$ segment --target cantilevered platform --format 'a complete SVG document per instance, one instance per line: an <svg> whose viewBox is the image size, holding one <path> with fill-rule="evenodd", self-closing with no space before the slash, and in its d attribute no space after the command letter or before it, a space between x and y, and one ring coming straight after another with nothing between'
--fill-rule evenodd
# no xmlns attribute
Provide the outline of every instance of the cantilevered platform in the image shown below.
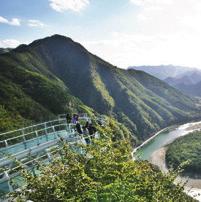
<svg viewBox="0 0 201 202"><path fill-rule="evenodd" d="M86 144L85 139L81 136L76 133L74 124L67 124L64 115L60 115L58 119L51 121L42 123L28 127L17 130L11 131L6 133L0 134L0 169L3 169L3 171L0 170L0 192L8 193L18 187L14 187L11 183L11 179L13 181L18 181L18 185L20 186L20 182L19 169L15 165L16 160L21 161L26 167L34 172L34 162L41 159L48 162L50 161L53 155L51 151L54 148L59 148L59 144L61 140L66 141L71 144L80 143ZM79 121L82 122L90 121L90 118L84 114L80 116ZM98 137L98 134L95 135Z"/></svg>

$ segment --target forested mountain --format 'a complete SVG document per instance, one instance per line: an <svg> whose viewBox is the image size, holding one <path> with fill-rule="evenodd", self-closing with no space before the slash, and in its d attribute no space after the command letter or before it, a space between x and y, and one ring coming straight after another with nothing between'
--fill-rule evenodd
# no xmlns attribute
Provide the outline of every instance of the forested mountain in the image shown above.
<svg viewBox="0 0 201 202"><path fill-rule="evenodd" d="M159 66L143 66L129 67L129 69L134 69L143 71L152 75L160 79L165 81L165 82L189 96L201 96L201 90L200 92L201 82L201 70L196 68L192 68L179 66L167 65L163 65Z"/></svg>
<svg viewBox="0 0 201 202"><path fill-rule="evenodd" d="M201 81L195 84L184 84L178 83L180 84L175 85L175 88L177 88L184 93L190 96L194 97L201 97ZM197 98L199 99L201 98Z"/></svg>
<svg viewBox="0 0 201 202"><path fill-rule="evenodd" d="M200 82L201 80L201 71L197 70L195 70L193 71L187 72L179 76L175 77L169 77L164 80L164 81L173 86L176 87L180 85L194 85Z"/></svg>
<svg viewBox="0 0 201 202"><path fill-rule="evenodd" d="M200 98L201 94L200 88L201 86L201 71L197 70L194 71L185 73L185 74L179 77L171 78L173 77L168 77L168 78L164 80L166 82L172 86L178 89L184 93L191 96L199 96Z"/></svg>
<svg viewBox="0 0 201 202"><path fill-rule="evenodd" d="M83 109L89 107L100 113L111 115L127 126L140 140L144 139L155 131L172 123L193 118L199 110L195 106L194 100L185 95L156 78L142 71L119 69L87 51L84 47L68 38L60 35L54 35L54 36L35 41L28 45L22 45L12 51L0 55L0 96L1 114L0 121L5 124L5 120L11 121L17 125L23 121L38 121L52 117L56 114L79 108ZM6 126L1 129L6 129Z"/></svg>

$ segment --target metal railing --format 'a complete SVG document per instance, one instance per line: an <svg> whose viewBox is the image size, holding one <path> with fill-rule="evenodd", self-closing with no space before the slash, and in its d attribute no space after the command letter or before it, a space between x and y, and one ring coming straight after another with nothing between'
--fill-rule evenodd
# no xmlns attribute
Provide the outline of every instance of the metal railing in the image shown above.
<svg viewBox="0 0 201 202"><path fill-rule="evenodd" d="M86 138L92 138L89 136L87 137L82 135L78 135L74 128L75 128L75 124L67 124L65 118L66 114L58 115L58 119L46 122L15 130L0 134L0 167L5 168L3 173L0 172L0 191L2 186L6 186L9 190L6 191L13 191L14 188L11 184L11 179L19 175L19 166L15 167L12 163L18 160L22 162L26 159L26 162L22 163L29 169L33 166L32 165L36 160L43 159L46 161L50 162L53 154L49 151L56 147L58 150L59 148L58 146L62 139L70 144L81 143L86 143ZM85 114L81 114L83 116L79 115L79 120L90 121L90 118ZM99 138L99 133L95 133L95 138ZM32 160L27 161L28 157L32 157Z"/></svg>
<svg viewBox="0 0 201 202"><path fill-rule="evenodd" d="M23 169L26 169L32 172L33 175L36 175L35 169L38 161L39 162L43 164L45 164L50 163L53 159L60 158L61 158L61 154L60 151L62 151L62 147L61 149L57 144L56 146L52 146L52 147L45 150L42 154L38 156L38 155L34 158L25 162L21 162L21 164L17 166L6 170L1 173L0 174L0 188L3 183L5 187L6 185L7 187L7 192L11 192L15 190L16 189L18 185L14 183L13 185L12 181L13 179L21 174L21 172L19 172ZM76 142L77 141L69 143L70 145L74 145ZM79 140L81 140L81 137L79 137ZM15 189L14 187L15 185Z"/></svg>
<svg viewBox="0 0 201 202"><path fill-rule="evenodd" d="M17 167L10 168L1 173L0 174L0 188L2 184L5 187L7 187L7 193L10 192L14 191L15 189L20 188L20 185L17 183L12 183L15 178L20 176L21 172L20 172L22 168L26 169L32 172L33 175L36 175L35 166L36 168L37 162L48 163L50 163L53 159L60 158L62 154L61 155L60 150L62 153L62 148L58 144L47 148L43 153L42 151L41 155L37 155L30 160L28 160L26 158L25 162L21 162L21 165L15 166ZM72 145L72 146L79 142L81 143L82 142L83 143L84 138L87 138L81 135L77 135L76 141L75 138L73 142L68 142L68 144ZM80 150L81 154L82 152L82 148L78 147L77 146L76 150ZM95 135L95 138L99 138L99 134L97 132ZM89 135L88 138L91 138Z"/></svg>
<svg viewBox="0 0 201 202"><path fill-rule="evenodd" d="M30 139L38 138L41 134L41 132L46 135L50 132L47 130L52 130L52 132L55 132L56 131L56 127L58 127L65 124L67 128L72 128L69 126L73 126L73 124L69 124L67 127L66 118L60 118L66 114L62 114L57 116L59 117L58 119L42 123L15 130L7 132L0 134L0 149L6 147L16 144L20 142L25 142ZM84 120L88 121L91 119L86 115L88 114L83 114L83 116L79 117L80 120Z"/></svg>
<svg viewBox="0 0 201 202"><path fill-rule="evenodd" d="M60 118L58 119L34 125L16 130L15 130L0 134L1 139L0 142L0 166L2 166L9 162L6 157L7 155L12 156L16 158L20 158L24 157L27 153L31 153L36 152L46 146L48 146L48 141L50 146L58 141L59 138L65 138L73 134L75 134L74 125L75 124L67 124L65 119ZM89 121L90 119L85 113L82 118L81 116L79 119ZM24 153L24 155L21 154Z"/></svg>

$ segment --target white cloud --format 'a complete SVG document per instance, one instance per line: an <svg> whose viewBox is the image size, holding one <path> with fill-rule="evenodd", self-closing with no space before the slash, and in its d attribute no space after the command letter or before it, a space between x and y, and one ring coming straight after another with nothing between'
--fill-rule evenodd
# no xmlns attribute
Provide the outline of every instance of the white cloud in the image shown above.
<svg viewBox="0 0 201 202"><path fill-rule="evenodd" d="M115 65L124 68L134 65L150 65L171 64L189 66L201 67L201 59L200 55L201 51L201 41L198 36L194 38L189 34L185 34L181 33L165 35L160 34L150 35L136 34L114 33L113 36L109 39L94 41L86 41L82 43L92 52Z"/></svg>
<svg viewBox="0 0 201 202"><path fill-rule="evenodd" d="M190 26L194 30L189 30L193 35L193 31L197 30L197 31L201 32L201 27L199 26L201 18L201 0L130 0L132 4L139 6L139 10L136 16L138 20L138 25L141 29L143 28L144 33L150 34L151 33L155 34L159 32L165 34L181 32L185 33Z"/></svg>
<svg viewBox="0 0 201 202"><path fill-rule="evenodd" d="M32 20L28 20L27 25L30 27L37 27L42 28L46 25L44 23L39 20L38 20L30 19Z"/></svg>
<svg viewBox="0 0 201 202"><path fill-rule="evenodd" d="M21 22L25 24L27 24L27 26L32 27L38 27L42 28L46 25L44 23L39 20L32 19L28 20L23 20L23 21L17 18L13 18L10 20L7 19L1 16L0 17L0 23L5 24L11 25L14 26L20 26L21 24Z"/></svg>
<svg viewBox="0 0 201 202"><path fill-rule="evenodd" d="M89 4L90 3L89 0L49 0L51 8L57 11L58 12L63 12L69 10L71 10L75 12L79 12L87 7Z"/></svg>
<svg viewBox="0 0 201 202"><path fill-rule="evenodd" d="M147 63L151 63L154 61L150 61L149 58L150 53L153 51L154 44L155 42L160 43L163 39L158 38L158 36L147 36L139 34L130 34L115 32L110 39L94 41L87 41L82 43L92 52L115 65L119 66L120 67L125 68L131 65L138 64L138 65Z"/></svg>
<svg viewBox="0 0 201 202"><path fill-rule="evenodd" d="M18 40L12 39L6 39L4 40L0 40L0 47L3 48L14 48L18 46L19 44L20 46L20 42Z"/></svg>
<svg viewBox="0 0 201 202"><path fill-rule="evenodd" d="M123 29L121 24L118 30L122 30L115 33L111 36L110 34L101 37L103 38L91 41L86 41L82 43L91 51L112 63L118 66L125 68L132 65L151 65L170 64L190 66L201 67L201 4L201 0L130 0L131 4L135 8L132 13L128 13L125 19L127 20L128 26ZM109 24L113 27L112 23ZM122 19L122 16L118 16Z"/></svg>
<svg viewBox="0 0 201 202"><path fill-rule="evenodd" d="M20 26L21 24L20 19L16 18L11 18L13 19L9 20L1 16L0 17L0 23L5 24L16 26Z"/></svg>
<svg viewBox="0 0 201 202"><path fill-rule="evenodd" d="M130 2L138 6L144 6L142 7L152 6L150 7L154 6L167 5L169 5L173 3L173 0L130 0Z"/></svg>

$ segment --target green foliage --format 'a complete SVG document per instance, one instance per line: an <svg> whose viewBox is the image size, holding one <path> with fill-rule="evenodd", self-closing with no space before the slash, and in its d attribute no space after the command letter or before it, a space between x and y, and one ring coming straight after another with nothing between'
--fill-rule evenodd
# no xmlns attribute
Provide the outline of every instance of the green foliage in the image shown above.
<svg viewBox="0 0 201 202"><path fill-rule="evenodd" d="M34 61L30 64L31 63L24 64L24 61L27 61L28 56L19 63L15 62L22 59L23 55L22 53L18 58L19 53L15 55L11 54L0 57L0 72L1 70L0 78L0 107L1 105L0 114L0 132L5 132L5 131L18 128L22 126L26 126L34 122L39 122L48 120L54 118L58 114L66 112L72 112L81 111L81 108L85 108L89 110L81 101L70 94L69 91L62 81L57 78L53 76L50 79L50 75L42 74L32 68L21 68L20 65L27 66L32 66Z"/></svg>
<svg viewBox="0 0 201 202"><path fill-rule="evenodd" d="M57 202L84 201L88 202L97 201L103 202L118 201L134 201L138 202L157 201L169 202L174 201L188 202L195 201L183 193L183 187L177 186L173 184L176 175L164 175L147 162L143 162L133 161L130 156L131 150L126 141L111 142L110 140L105 141L103 140L86 147L82 146L85 155L73 152L68 145L64 145L62 152L62 158L54 160L49 166L40 166L41 174L35 177L28 172L24 171L24 175L26 179L27 183L26 187L19 192L19 191L11 195L19 201L24 201L28 200L44 202Z"/></svg>
<svg viewBox="0 0 201 202"><path fill-rule="evenodd" d="M197 176L201 176L201 161L200 157L201 151L201 132L192 132L194 133L190 133L186 136L179 138L169 145L168 148L166 155L166 161L169 168L172 168L177 169L177 167L183 164L183 173L184 175Z"/></svg>
<svg viewBox="0 0 201 202"><path fill-rule="evenodd" d="M96 70L96 61L92 56L91 58L91 67L92 71L91 69L92 78L94 85L97 91L100 92L102 99L106 101L103 102L106 102L109 106L107 107L108 109L109 110L113 108L114 108L115 104L114 100L113 99L110 95L105 86L105 84L104 84Z"/></svg>
<svg viewBox="0 0 201 202"><path fill-rule="evenodd" d="M109 117L104 117L106 118L106 122L107 124L103 127L102 127L97 124L96 125L97 128L100 134L103 134L109 138L112 138L113 140L114 141L123 139L133 141L133 139L132 139L134 135L122 124L117 121L113 118Z"/></svg>
<svg viewBox="0 0 201 202"><path fill-rule="evenodd" d="M7 112L3 106L1 104L0 106L0 131L12 130L13 129L21 127L24 125L29 124L30 122L24 119L18 114L14 114Z"/></svg>

